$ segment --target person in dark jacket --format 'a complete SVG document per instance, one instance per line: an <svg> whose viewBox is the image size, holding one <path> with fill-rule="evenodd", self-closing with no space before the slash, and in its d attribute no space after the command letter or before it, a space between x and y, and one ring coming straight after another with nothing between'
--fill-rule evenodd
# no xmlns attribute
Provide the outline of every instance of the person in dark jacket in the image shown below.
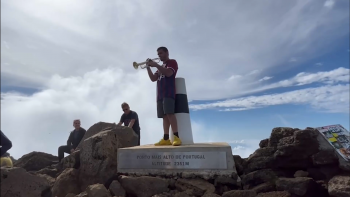
<svg viewBox="0 0 350 197"><path fill-rule="evenodd" d="M125 102L124 101L121 105L121 107L124 112L121 117L119 123L116 125L120 126L123 124L128 127L132 128L134 131L138 136L138 144L136 145L140 146L140 127L138 115L135 111L131 110L129 104Z"/></svg>
<svg viewBox="0 0 350 197"><path fill-rule="evenodd" d="M1 157L10 149L12 148L12 142L6 137L4 133L0 130L1 134L1 149L0 147L1 151Z"/></svg>
<svg viewBox="0 0 350 197"><path fill-rule="evenodd" d="M85 129L81 127L81 123L79 119L77 119L73 121L73 125L75 128L70 134L68 139L67 141L67 145L60 146L58 149L58 153L59 163L64 157L64 153L70 154L74 152L82 139L84 136L86 132L86 130Z"/></svg>

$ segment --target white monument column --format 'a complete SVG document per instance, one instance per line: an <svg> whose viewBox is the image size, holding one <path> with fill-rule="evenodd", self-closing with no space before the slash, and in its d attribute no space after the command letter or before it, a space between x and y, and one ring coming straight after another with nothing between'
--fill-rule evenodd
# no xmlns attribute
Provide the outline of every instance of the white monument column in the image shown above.
<svg viewBox="0 0 350 197"><path fill-rule="evenodd" d="M189 112L189 108L186 89L185 80L184 78L175 78L176 91L175 102L175 115L177 119L177 123L179 136L182 142L182 144L194 144L193 140L191 124L190 116ZM172 143L174 139L173 132L173 131L171 127L169 135L171 141Z"/></svg>

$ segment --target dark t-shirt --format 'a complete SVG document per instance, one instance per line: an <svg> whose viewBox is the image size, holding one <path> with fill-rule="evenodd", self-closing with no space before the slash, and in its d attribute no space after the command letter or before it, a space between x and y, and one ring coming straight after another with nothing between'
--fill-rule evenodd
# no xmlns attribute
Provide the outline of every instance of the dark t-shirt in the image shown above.
<svg viewBox="0 0 350 197"><path fill-rule="evenodd" d="M123 114L121 117L120 122L124 124L124 126L128 126L131 120L134 119L135 119L135 121L132 128L138 135L140 133L140 129L138 115L137 113L131 110L130 109L130 113L128 114Z"/></svg>
<svg viewBox="0 0 350 197"><path fill-rule="evenodd" d="M178 66L177 61L173 59L169 59L166 63L165 61L162 66L165 68L171 69L173 72L173 74L171 76L167 77L159 72L158 69L155 73L158 75L157 86L157 101L161 100L165 97L171 98L175 99L176 90L175 83L175 78L178 70Z"/></svg>

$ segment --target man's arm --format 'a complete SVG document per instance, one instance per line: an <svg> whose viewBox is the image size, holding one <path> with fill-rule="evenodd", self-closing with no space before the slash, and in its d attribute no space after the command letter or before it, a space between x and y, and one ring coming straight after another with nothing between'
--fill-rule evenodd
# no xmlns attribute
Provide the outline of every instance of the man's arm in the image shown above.
<svg viewBox="0 0 350 197"><path fill-rule="evenodd" d="M118 124L117 125L117 126L121 126L123 123L124 119L124 115L123 113Z"/></svg>
<svg viewBox="0 0 350 197"><path fill-rule="evenodd" d="M75 145L73 145L72 149L76 150L77 146L81 143L81 141L85 135L86 134L86 130L84 128L80 128L80 132L79 130L80 133L79 133L77 141Z"/></svg>
<svg viewBox="0 0 350 197"><path fill-rule="evenodd" d="M131 128L132 128L135 122L135 119L132 119L129 124L128 127Z"/></svg>
<svg viewBox="0 0 350 197"><path fill-rule="evenodd" d="M158 71L165 75L166 77L170 77L173 73L173 70L166 68L163 67L158 64L155 66L158 70Z"/></svg>
<svg viewBox="0 0 350 197"><path fill-rule="evenodd" d="M134 112L133 114L132 112L131 120L128 126L130 128L132 128L135 122L138 117L138 116L136 112Z"/></svg>
<svg viewBox="0 0 350 197"><path fill-rule="evenodd" d="M147 67L148 74L150 79L152 82L157 81L158 77L158 74L156 73L153 74L153 73L149 67Z"/></svg>
<svg viewBox="0 0 350 197"><path fill-rule="evenodd" d="M67 146L70 147L72 146L72 133L74 132L71 132L67 141Z"/></svg>
<svg viewBox="0 0 350 197"><path fill-rule="evenodd" d="M174 60L170 60L167 64L167 68L165 68L156 63L155 62L155 66L158 70L160 72L166 76L166 77L170 77L171 76L177 71L178 67L177 62Z"/></svg>

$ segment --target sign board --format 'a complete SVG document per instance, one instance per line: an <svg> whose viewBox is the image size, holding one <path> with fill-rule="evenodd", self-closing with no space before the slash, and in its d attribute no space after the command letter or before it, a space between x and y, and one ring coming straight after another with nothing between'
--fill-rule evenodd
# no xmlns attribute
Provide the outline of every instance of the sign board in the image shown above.
<svg viewBox="0 0 350 197"><path fill-rule="evenodd" d="M321 134L335 149L346 161L350 161L350 138L349 131L348 131L342 126L338 124L336 125L332 125L320 127L316 128Z"/></svg>
<svg viewBox="0 0 350 197"><path fill-rule="evenodd" d="M197 169L227 169L226 152L163 152L143 151L142 153L138 152L125 151L119 153L118 164L118 169Z"/></svg>

